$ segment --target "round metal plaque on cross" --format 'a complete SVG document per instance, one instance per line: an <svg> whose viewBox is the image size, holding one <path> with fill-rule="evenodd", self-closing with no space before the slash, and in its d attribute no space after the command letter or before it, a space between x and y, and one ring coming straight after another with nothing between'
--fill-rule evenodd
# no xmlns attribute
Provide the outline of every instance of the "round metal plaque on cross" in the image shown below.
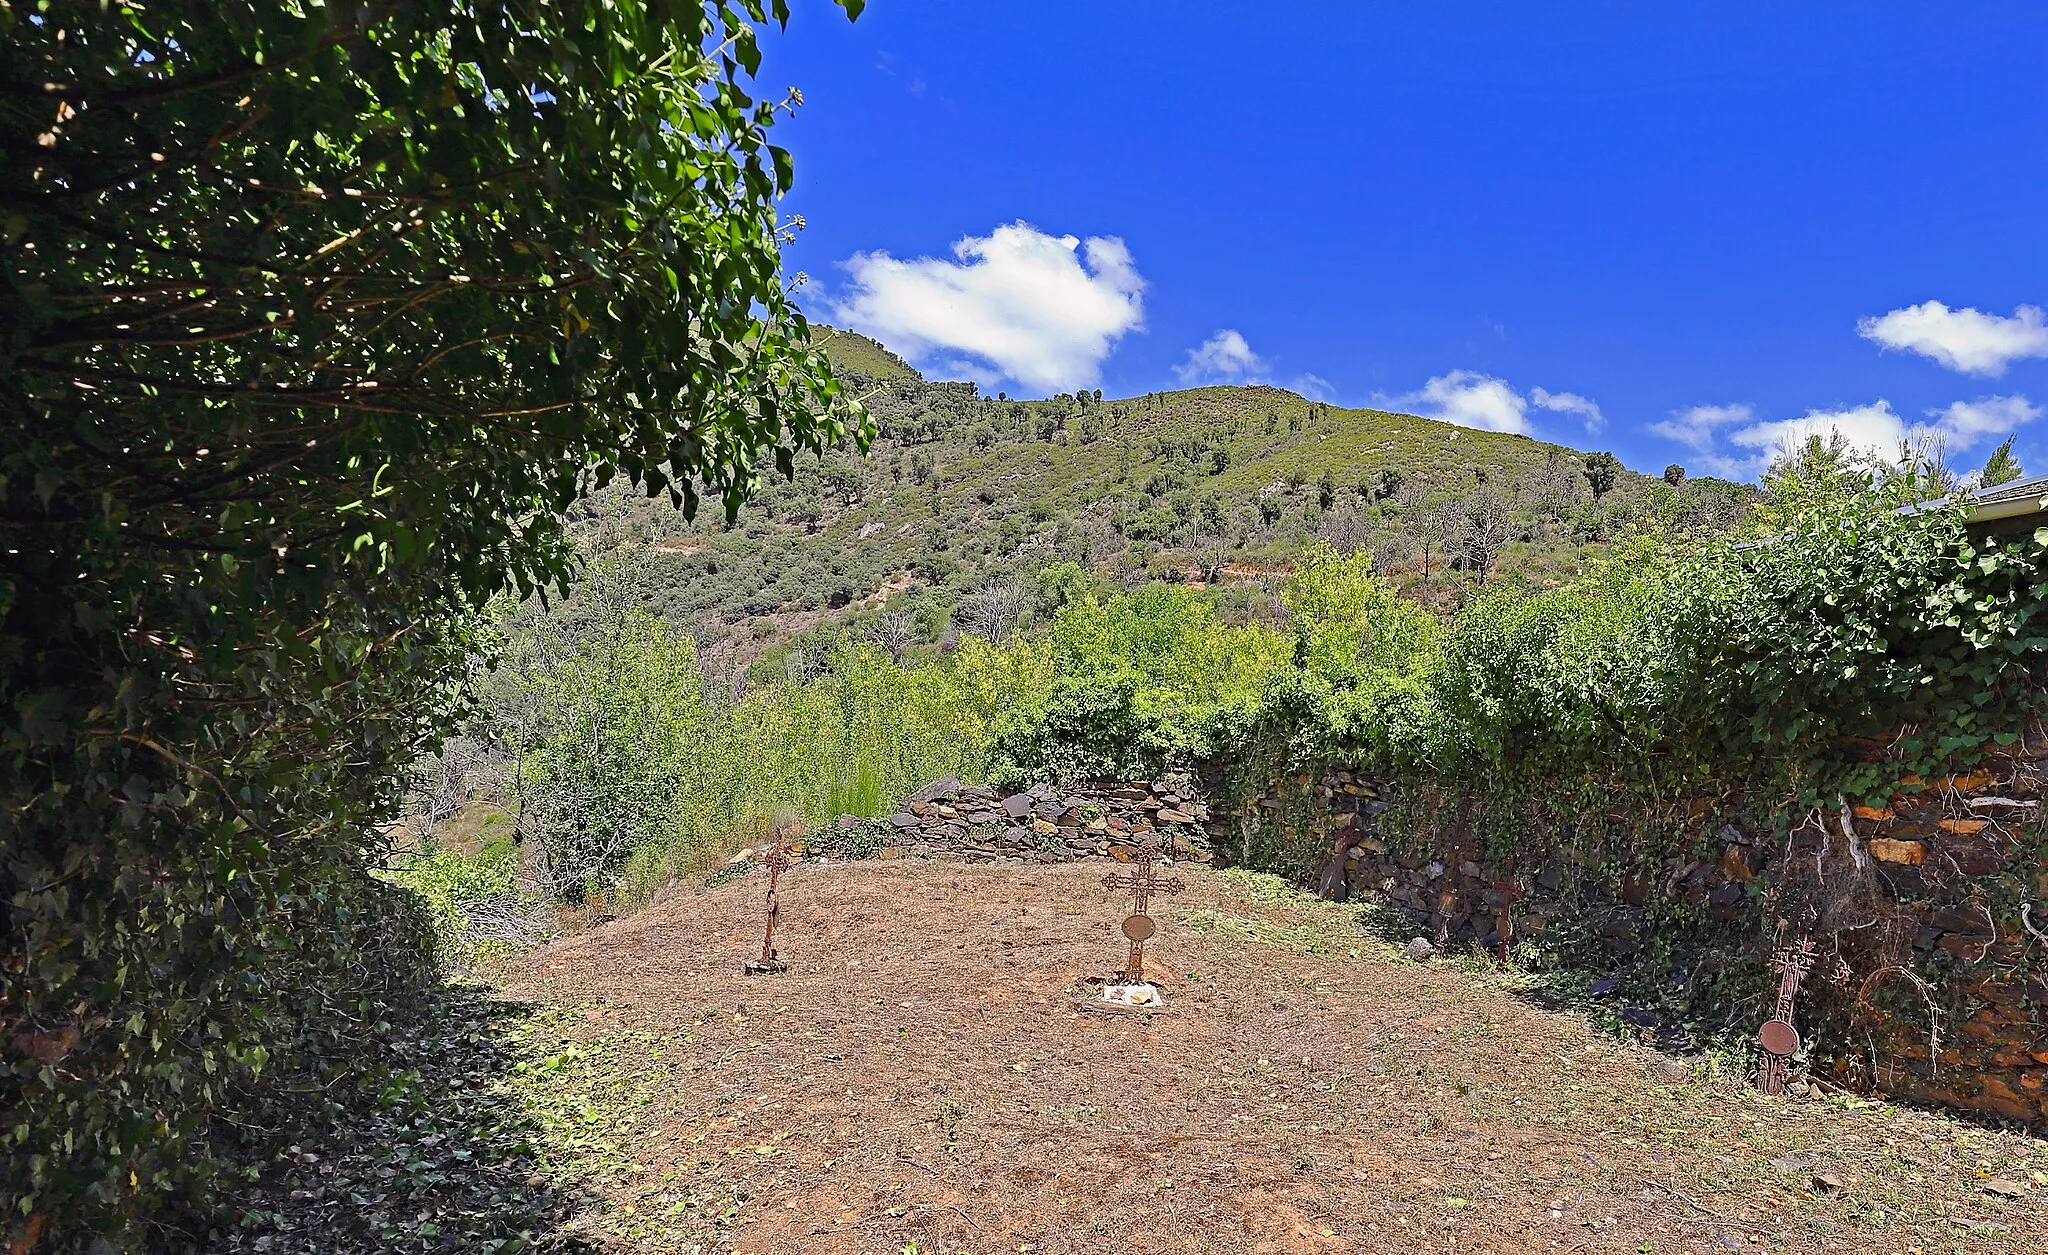
<svg viewBox="0 0 2048 1255"><path fill-rule="evenodd" d="M1759 1027L1759 1042L1765 1054L1758 1074L1758 1088L1763 1093L1775 1095L1784 1093L1791 1058L1798 1052L1801 1043L1794 1021L1795 1000L1800 983L1811 970L1815 960L1814 944L1809 937L1779 947L1772 960L1772 967L1779 973L1780 981L1772 1016Z"/></svg>
<svg viewBox="0 0 2048 1255"><path fill-rule="evenodd" d="M1770 1019L1760 1027L1760 1042L1764 1050L1771 1055L1790 1057L1798 1052L1800 1040L1794 1025L1782 1019Z"/></svg>
<svg viewBox="0 0 2048 1255"><path fill-rule="evenodd" d="M1135 984L1144 982L1144 946L1157 932L1156 923L1147 913L1150 896L1156 893L1171 895L1180 891L1184 884L1175 876L1156 876L1154 868L1155 853L1150 849L1142 850L1129 873L1114 873L1104 878L1104 887L1129 891L1133 898L1133 911L1123 922L1122 933L1130 943L1126 970L1118 976L1121 981Z"/></svg>

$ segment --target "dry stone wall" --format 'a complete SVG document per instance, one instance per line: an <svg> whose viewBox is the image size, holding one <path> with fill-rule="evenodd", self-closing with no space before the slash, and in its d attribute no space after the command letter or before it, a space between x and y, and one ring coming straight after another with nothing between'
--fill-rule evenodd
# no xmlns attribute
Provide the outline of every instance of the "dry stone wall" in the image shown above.
<svg viewBox="0 0 2048 1255"><path fill-rule="evenodd" d="M1317 855L1311 880L1323 896L1340 899L1372 895L1398 905L1437 943L1497 948L1520 939L1540 939L1567 918L1591 927L1612 964L1623 968L1653 947L1655 906L1683 903L1717 926L1730 949L1762 956L1784 929L1816 936L1821 956L1800 997L1800 1016L1834 1046L1812 1064L1820 1074L1857 1088L2002 1119L2048 1125L2048 815L2048 731L2040 729L1972 774L1930 781L1911 779L1889 805L1818 817L1788 839L1765 841L1733 824L1722 825L1704 849L1648 867L1600 846L1519 864L1491 858L1450 824L1424 825L1428 834L1409 846L1390 842L1381 830L1392 788L1346 765L1272 784L1235 812L1212 820L1210 841L1224 855L1271 843L1270 826L1291 823Z"/></svg>
<svg viewBox="0 0 2048 1255"><path fill-rule="evenodd" d="M843 817L839 825L842 844L850 838L874 844L877 857L945 855L983 862L1061 862L1101 856L1128 862L1140 848L1151 848L1182 862L1207 863L1213 859L1204 824L1211 817L1190 775L1171 773L1157 780L1079 782L1060 787L1042 785L1007 794L948 776L913 793L900 810L876 824Z"/></svg>

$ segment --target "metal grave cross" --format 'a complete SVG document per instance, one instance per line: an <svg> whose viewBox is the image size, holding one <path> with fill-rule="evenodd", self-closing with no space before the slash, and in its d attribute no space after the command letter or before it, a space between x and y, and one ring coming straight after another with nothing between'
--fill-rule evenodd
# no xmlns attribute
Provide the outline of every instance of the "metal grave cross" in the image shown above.
<svg viewBox="0 0 2048 1255"><path fill-rule="evenodd" d="M1784 1092L1790 1058L1801 1046L1794 1020L1794 1003L1799 985L1815 963L1814 943L1808 937L1799 941L1781 946L1773 957L1771 966L1780 973L1780 983L1771 1018L1761 1026L1759 1036L1765 1056L1759 1071L1758 1089L1765 1094L1778 1095Z"/></svg>
<svg viewBox="0 0 2048 1255"><path fill-rule="evenodd" d="M1496 927L1499 957L1503 965L1508 964L1513 935L1513 907L1521 895L1519 884L1515 874L1515 866L1512 858L1501 877L1493 882L1493 888L1500 901Z"/></svg>
<svg viewBox="0 0 2048 1255"><path fill-rule="evenodd" d="M777 974L787 971L787 965L780 960L773 943L774 929L779 916L778 886L780 873L792 865L792 860L778 843L762 858L770 873L766 905L766 925L760 959L743 965L746 974Z"/></svg>
<svg viewBox="0 0 2048 1255"><path fill-rule="evenodd" d="M1103 884L1110 889L1130 891L1134 901L1134 912L1123 921L1122 930L1130 944L1126 970L1119 977L1125 983L1139 983L1144 980L1143 965L1145 942L1156 934L1156 923L1147 913L1150 896L1155 893L1174 894L1183 889L1183 881L1173 876L1159 877L1154 874L1154 851L1142 850L1131 873L1114 873L1104 878Z"/></svg>

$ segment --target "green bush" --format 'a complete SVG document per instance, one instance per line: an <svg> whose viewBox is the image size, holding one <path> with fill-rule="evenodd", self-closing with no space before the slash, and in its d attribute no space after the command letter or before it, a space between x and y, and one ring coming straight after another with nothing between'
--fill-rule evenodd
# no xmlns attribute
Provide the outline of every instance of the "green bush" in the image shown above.
<svg viewBox="0 0 2048 1255"><path fill-rule="evenodd" d="M1044 704L1014 711L996 741L1001 772L1017 777L1152 769L1169 760L1206 760L1236 792L1337 758L1474 803L1482 834L1497 847L1597 839L1613 821L1641 833L1644 818L1694 796L1759 797L1781 826L1855 802L1880 803L1910 777L1938 777L2014 740L2048 694L2048 531L2002 540L1972 539L1958 505L1931 500L1909 473L1781 488L1769 538L1746 544L1636 537L1571 584L1542 591L1508 580L1478 591L1441 623L1370 574L1370 558L1318 549L1302 555L1282 592L1286 628L1220 626L1207 599L1180 588L1154 588L1105 601L1087 597L1064 606L1048 631L1057 677Z"/></svg>
<svg viewBox="0 0 2048 1255"><path fill-rule="evenodd" d="M1286 666L1290 647L1282 634L1264 625L1229 626L1218 621L1210 594L1176 585L1156 585L1105 599L1070 585L1062 596L1074 596L1057 612L1043 637L1053 680L1041 690L1042 700L1014 707L1000 725L994 749L997 777L1007 782L1144 774L1171 762L1205 757L1213 748L1208 732L1224 711L1255 705L1262 685Z"/></svg>
<svg viewBox="0 0 2048 1255"><path fill-rule="evenodd" d="M1000 648L970 637L948 656L898 666L877 646L829 636L798 642L807 678L792 679L789 659L756 663L756 674L777 677L732 702L708 695L692 639L646 611L622 610L577 627L574 640L554 618L507 620L496 666L478 680L476 734L512 759L508 805L526 845L521 888L557 903L578 903L592 896L640 897L656 882L795 818L823 826L842 814L879 819L907 793L944 774L984 779L993 727L1008 710L1036 705L1049 679L1049 650L1024 644ZM468 881L446 882L438 855L408 869L402 878L452 910L443 930L459 935Z"/></svg>
<svg viewBox="0 0 2048 1255"><path fill-rule="evenodd" d="M1137 675L1121 671L1057 678L1043 701L997 725L994 747L998 765L994 778L1006 787L1020 787L1036 780L1058 781L1126 777L1157 769L1174 747L1156 721L1144 717L1139 711Z"/></svg>
<svg viewBox="0 0 2048 1255"><path fill-rule="evenodd" d="M24 1250L166 1245L158 1209L182 1198L201 1208L223 1186L206 1136L238 1109L372 1050L401 984L426 977L426 923L397 890L369 876L406 762L448 730L475 609L500 590L561 586L575 565L562 514L590 484L620 478L685 505L708 493L736 506L767 465L837 443L853 416L783 287L774 200L790 183L789 154L766 141L776 107L744 91L768 5L605 3L361 6L0 0L0 136L11 158L0 205L6 275L0 298L0 758L0 1239Z"/></svg>
<svg viewBox="0 0 2048 1255"><path fill-rule="evenodd" d="M474 925L480 915L494 907L519 908L522 895L517 883L517 849L509 834L498 834L486 840L477 855L463 855L436 845L396 861L397 866L386 874L388 879L417 895L430 921L442 958L455 963L467 963L490 944L475 935Z"/></svg>
<svg viewBox="0 0 2048 1255"><path fill-rule="evenodd" d="M1332 597L1313 588L1327 559L1308 561L1287 596L1296 609L1297 665L1267 685L1257 707L1206 736L1231 778L1244 787L1334 758L1357 762L1390 778L1466 800L1483 836L1501 853L1556 841L1582 845L1616 830L1636 847L1677 803L1701 796L1756 799L1782 831L1815 812L1886 799L1906 781L1956 771L2016 738L2048 694L2048 531L2004 540L1971 539L1958 506L1938 504L1901 514L1903 490L1882 484L1805 501L1779 517L1785 530L1760 543L1689 546L1639 539L1571 585L1545 591L1506 585L1478 592L1438 630L1410 618L1384 588ZM1673 852L1691 837L1667 833Z"/></svg>

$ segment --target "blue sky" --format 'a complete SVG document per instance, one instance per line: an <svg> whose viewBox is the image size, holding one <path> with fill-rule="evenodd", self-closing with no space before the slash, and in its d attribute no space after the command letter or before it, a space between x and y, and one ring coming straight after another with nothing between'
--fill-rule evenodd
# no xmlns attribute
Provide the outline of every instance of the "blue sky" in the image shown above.
<svg viewBox="0 0 2048 1255"><path fill-rule="evenodd" d="M977 4L874 0L856 24L814 0L767 47L761 87L800 86L807 102L780 130L797 157L797 186L785 208L808 221L787 262L812 276L803 301L814 317L862 326L929 369L1026 396L1090 385L1116 396L1195 381L1267 380L1351 405L1382 404L1616 452L1635 467L1751 474L1776 442L1820 423L1872 445L1939 431L1959 467L1972 468L2010 430L2030 468L2048 469L2048 119L2048 6L2033 4L1207 4L1204 0Z"/></svg>

